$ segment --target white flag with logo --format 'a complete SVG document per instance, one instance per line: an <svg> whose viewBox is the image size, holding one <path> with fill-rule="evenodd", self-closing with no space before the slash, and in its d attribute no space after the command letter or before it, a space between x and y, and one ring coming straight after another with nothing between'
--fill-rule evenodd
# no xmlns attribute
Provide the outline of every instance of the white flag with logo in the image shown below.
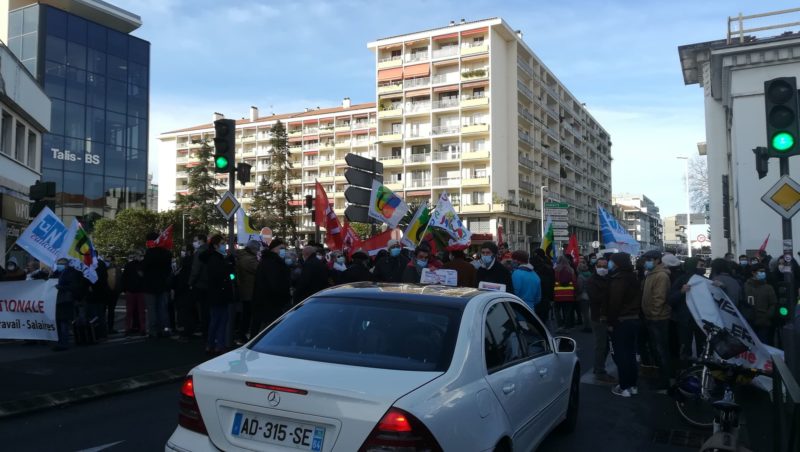
<svg viewBox="0 0 800 452"><path fill-rule="evenodd" d="M73 236L69 236L69 230L55 214L46 206L30 224L20 236L16 242L19 246L28 252L42 263L52 268L54 268L66 240L71 240Z"/></svg>

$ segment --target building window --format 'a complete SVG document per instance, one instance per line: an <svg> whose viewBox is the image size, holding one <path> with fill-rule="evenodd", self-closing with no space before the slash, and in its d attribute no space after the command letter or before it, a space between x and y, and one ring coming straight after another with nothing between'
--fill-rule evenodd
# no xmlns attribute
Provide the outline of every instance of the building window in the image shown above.
<svg viewBox="0 0 800 452"><path fill-rule="evenodd" d="M37 135L32 131L28 131L27 150L27 166L35 170L38 169L36 160L37 148Z"/></svg>
<svg viewBox="0 0 800 452"><path fill-rule="evenodd" d="M21 162L25 162L26 140L25 142L26 130L26 126L18 121L16 123L15 145L15 149L14 158Z"/></svg>
<svg viewBox="0 0 800 452"><path fill-rule="evenodd" d="M10 156L12 155L12 131L13 121L11 115L3 111L2 116L2 126L0 129L0 151Z"/></svg>

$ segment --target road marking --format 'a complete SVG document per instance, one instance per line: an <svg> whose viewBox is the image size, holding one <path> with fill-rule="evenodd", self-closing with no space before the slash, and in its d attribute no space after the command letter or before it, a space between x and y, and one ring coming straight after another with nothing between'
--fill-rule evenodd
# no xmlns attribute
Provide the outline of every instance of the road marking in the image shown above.
<svg viewBox="0 0 800 452"><path fill-rule="evenodd" d="M110 448L116 445L120 444L124 442L124 440L122 440L115 442L102 445L77 451L78 452L99 452Z"/></svg>

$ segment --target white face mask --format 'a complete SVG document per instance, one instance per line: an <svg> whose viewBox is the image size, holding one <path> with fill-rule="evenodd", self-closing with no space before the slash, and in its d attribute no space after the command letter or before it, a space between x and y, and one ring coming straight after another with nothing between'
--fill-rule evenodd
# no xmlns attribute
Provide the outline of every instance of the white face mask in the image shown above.
<svg viewBox="0 0 800 452"><path fill-rule="evenodd" d="M596 273L600 276L606 276L608 273L608 269L606 268L596 268Z"/></svg>

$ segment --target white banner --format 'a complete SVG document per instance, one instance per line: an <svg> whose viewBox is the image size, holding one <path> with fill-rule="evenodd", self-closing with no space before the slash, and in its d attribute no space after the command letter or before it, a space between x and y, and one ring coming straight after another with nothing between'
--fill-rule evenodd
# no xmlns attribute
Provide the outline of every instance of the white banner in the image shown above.
<svg viewBox="0 0 800 452"><path fill-rule="evenodd" d="M27 251L42 263L54 269L56 262L61 255L61 250L67 240L71 240L73 236L69 236L69 230L54 213L49 208L45 207L37 216L19 237L16 244Z"/></svg>
<svg viewBox="0 0 800 452"><path fill-rule="evenodd" d="M16 339L57 341L56 314L57 278L48 280L41 280L0 282L0 339Z"/></svg>
<svg viewBox="0 0 800 452"><path fill-rule="evenodd" d="M686 303L698 326L703 329L703 319L719 327L723 327L749 347L750 350L726 361L734 364L769 371L773 370L770 353L777 353L783 358L783 351L762 343L744 318L722 289L716 286L709 280L695 274L688 283L691 288L686 295ZM758 386L770 391L771 385L767 377L757 377Z"/></svg>

